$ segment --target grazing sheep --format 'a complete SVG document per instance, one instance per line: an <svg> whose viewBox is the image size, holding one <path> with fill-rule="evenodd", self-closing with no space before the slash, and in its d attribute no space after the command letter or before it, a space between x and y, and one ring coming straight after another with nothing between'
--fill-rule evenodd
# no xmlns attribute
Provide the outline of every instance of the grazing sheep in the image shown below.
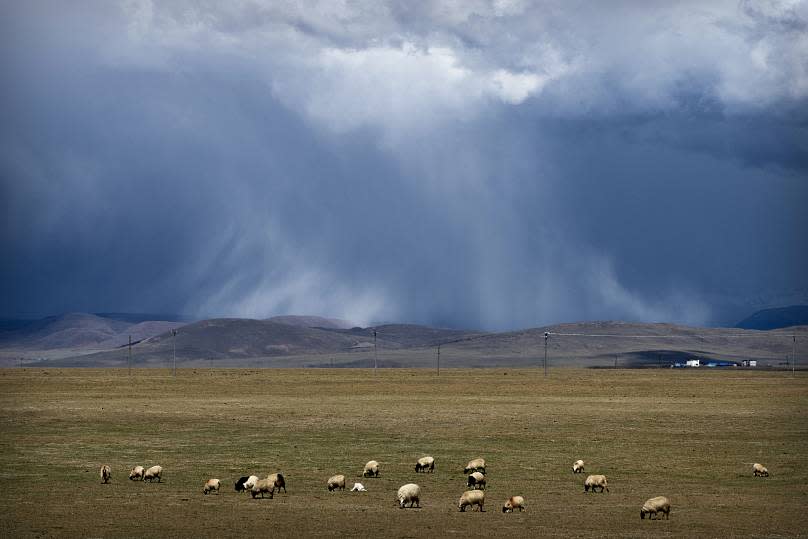
<svg viewBox="0 0 808 539"><path fill-rule="evenodd" d="M468 476L467 487L475 489L480 489L484 490L486 486L486 479L484 474L480 472L474 472Z"/></svg>
<svg viewBox="0 0 808 539"><path fill-rule="evenodd" d="M345 476L341 474L332 476L328 479L327 486L328 490L331 491L338 489L345 490Z"/></svg>
<svg viewBox="0 0 808 539"><path fill-rule="evenodd" d="M237 480L235 484L235 491L238 492L243 492L249 490L245 487L245 483L248 481L249 477L247 476L243 476Z"/></svg>
<svg viewBox="0 0 808 539"><path fill-rule="evenodd" d="M420 508L420 487L416 484L410 483L404 485L398 489L397 496L398 501L401 508L405 507L406 503L409 503L411 507L415 506Z"/></svg>
<svg viewBox="0 0 808 539"><path fill-rule="evenodd" d="M659 496L649 499L645 502L640 511L640 516L643 520L647 514L650 520L651 519L657 516L658 512L662 512L665 518L669 520L670 508L670 500L664 496Z"/></svg>
<svg viewBox="0 0 808 539"><path fill-rule="evenodd" d="M209 479L205 484L203 488L203 494L207 495L209 492L216 491L218 495L220 488L220 479Z"/></svg>
<svg viewBox="0 0 808 539"><path fill-rule="evenodd" d="M755 476L759 476L768 477L769 473L766 467L759 463L754 463L753 466L753 475Z"/></svg>
<svg viewBox="0 0 808 539"><path fill-rule="evenodd" d="M596 488L600 488L600 492L604 491L608 492L609 490L607 482L605 475L589 475L585 481L584 486L586 493L591 489L594 493Z"/></svg>
<svg viewBox="0 0 808 539"><path fill-rule="evenodd" d="M100 469L100 477L103 484L107 484L111 479L111 469L109 465L103 464Z"/></svg>
<svg viewBox="0 0 808 539"><path fill-rule="evenodd" d="M368 477L372 476L377 477L379 476L379 466L378 461L372 460L367 462L364 468L363 475L364 477Z"/></svg>
<svg viewBox="0 0 808 539"><path fill-rule="evenodd" d="M430 472L434 472L434 458L430 456L419 458L415 465L415 473L428 471Z"/></svg>
<svg viewBox="0 0 808 539"><path fill-rule="evenodd" d="M163 470L161 466L155 465L146 470L143 475L143 480L149 480L149 482L153 482L156 478L159 483L161 480Z"/></svg>
<svg viewBox="0 0 808 539"><path fill-rule="evenodd" d="M129 478L131 480L143 480L143 475L144 477L145 470L143 466L136 466L130 471Z"/></svg>
<svg viewBox="0 0 808 539"><path fill-rule="evenodd" d="M248 478L244 483L243 485L245 490L251 490L256 483L259 479L256 475L252 475L248 477Z"/></svg>
<svg viewBox="0 0 808 539"><path fill-rule="evenodd" d="M473 471L477 471L481 472L485 475L485 466L486 466L484 458L477 458L470 461L465 468L464 471L465 474L469 474Z"/></svg>
<svg viewBox="0 0 808 539"><path fill-rule="evenodd" d="M361 483L356 482L350 490L352 492L366 492L367 490L362 483Z"/></svg>
<svg viewBox="0 0 808 539"><path fill-rule="evenodd" d="M524 509L524 498L521 496L513 496L506 500L502 509L502 513L513 512L517 507L521 513Z"/></svg>
<svg viewBox="0 0 808 539"><path fill-rule="evenodd" d="M573 473L582 473L585 471L584 468L584 461L579 459L574 462L572 467Z"/></svg>
<svg viewBox="0 0 808 539"><path fill-rule="evenodd" d="M464 492L459 501L458 507L460 512L465 512L465 508L469 506L472 507L473 512L475 504L480 512L484 512L484 506L485 492L478 490L470 490Z"/></svg>
<svg viewBox="0 0 808 539"><path fill-rule="evenodd" d="M273 485L275 489L276 489L280 492L281 487L286 493L285 479L283 475L279 472L274 474L270 474L267 478Z"/></svg>
<svg viewBox="0 0 808 539"><path fill-rule="evenodd" d="M264 498L264 494L269 492L269 497L270 499L274 498L274 484L268 479L260 479L254 483L250 491L252 498L255 499L259 493L261 494L261 498Z"/></svg>

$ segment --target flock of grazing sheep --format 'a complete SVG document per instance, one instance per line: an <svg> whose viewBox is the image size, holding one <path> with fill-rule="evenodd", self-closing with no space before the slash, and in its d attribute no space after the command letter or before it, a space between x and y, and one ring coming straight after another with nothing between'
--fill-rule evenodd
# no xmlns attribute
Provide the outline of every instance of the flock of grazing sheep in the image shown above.
<svg viewBox="0 0 808 539"><path fill-rule="evenodd" d="M469 507L473 510L484 511L486 479L485 459L480 458L472 459L466 466L463 473L467 475L467 490L461 496L458 503L458 508L462 513ZM235 484L235 491L240 492L249 492L254 500L259 495L263 498L266 493L272 499L276 490L286 492L285 477L280 473L273 473L263 480L255 475L240 477ZM664 496L657 496L647 500L640 509L640 518L655 518L661 513L661 518L670 519L670 500ZM421 488L416 483L409 483L400 487L397 492L397 499L400 507L420 507ZM161 482L163 469L158 464L147 469L138 465L130 470L129 480L155 481ZM610 492L605 474L588 475L584 482L584 492ZM503 513L526 510L524 497L516 495L505 500L502 509ZM328 479L326 485L328 491L345 490L347 478L342 474L336 474ZM435 472L435 459L430 456L419 458L415 465L415 472ZM363 477L378 477L380 473L379 463L372 459L364 466ZM213 492L219 493L221 485L220 479L212 478L205 482L202 492L206 495ZM753 477L768 477L769 473L766 467L758 463L753 463ZM111 467L105 464L100 467L101 482L105 484L111 480ZM583 473L585 469L583 460L573 462L572 473ZM366 488L360 483L355 483L351 491L365 492Z"/></svg>

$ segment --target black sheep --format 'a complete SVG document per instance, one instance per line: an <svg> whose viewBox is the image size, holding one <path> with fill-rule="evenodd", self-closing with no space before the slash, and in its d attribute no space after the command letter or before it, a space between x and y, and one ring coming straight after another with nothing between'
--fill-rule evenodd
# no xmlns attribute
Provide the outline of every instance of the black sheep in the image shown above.
<svg viewBox="0 0 808 539"><path fill-rule="evenodd" d="M235 491L237 492L241 492L246 490L244 486L244 483L250 478L247 476L245 476L238 479L235 484Z"/></svg>

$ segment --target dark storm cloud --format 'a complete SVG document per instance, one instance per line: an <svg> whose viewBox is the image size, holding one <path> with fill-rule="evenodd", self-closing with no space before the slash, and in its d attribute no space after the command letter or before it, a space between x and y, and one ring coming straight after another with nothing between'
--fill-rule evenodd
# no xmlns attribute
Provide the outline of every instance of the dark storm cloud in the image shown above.
<svg viewBox="0 0 808 539"><path fill-rule="evenodd" d="M0 290L3 314L90 311L187 312L201 316L300 313L337 316L358 321L395 320L491 328L518 327L565 320L616 318L652 321L727 322L766 302L806 300L808 257L803 245L808 224L802 201L808 200L805 102L808 94L804 5L783 3L636 7L514 2L380 4L284 3L103 2L59 8L31 3L13 7L3 20L1 128L0 172L3 215Z"/></svg>

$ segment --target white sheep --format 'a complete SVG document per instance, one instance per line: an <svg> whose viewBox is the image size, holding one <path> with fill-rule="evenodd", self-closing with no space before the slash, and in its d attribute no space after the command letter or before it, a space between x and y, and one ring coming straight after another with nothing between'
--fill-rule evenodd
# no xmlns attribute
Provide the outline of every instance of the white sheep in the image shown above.
<svg viewBox="0 0 808 539"><path fill-rule="evenodd" d="M129 475L129 480L143 480L143 478L145 471L144 467L139 465L132 468Z"/></svg>
<svg viewBox="0 0 808 539"><path fill-rule="evenodd" d="M470 490L463 493L459 500L458 507L460 512L465 512L465 507L472 507L473 512L475 504L480 512L484 512L484 508L485 492L478 490Z"/></svg>
<svg viewBox="0 0 808 539"><path fill-rule="evenodd" d="M149 482L153 482L156 478L159 483L161 480L163 470L161 466L156 465L149 468L144 472L143 477L144 481L148 480Z"/></svg>
<svg viewBox="0 0 808 539"><path fill-rule="evenodd" d="M594 493L596 488L600 488L600 492L609 492L607 481L605 475L589 475L586 479L584 484L585 492L587 492L591 489Z"/></svg>
<svg viewBox="0 0 808 539"><path fill-rule="evenodd" d="M345 476L341 474L337 474L329 478L327 482L327 487L330 492L336 489L345 490Z"/></svg>
<svg viewBox="0 0 808 539"><path fill-rule="evenodd" d="M464 470L464 474L468 474L473 471L477 471L481 472L485 475L485 468L486 464L484 458L477 458L470 461L469 462Z"/></svg>
<svg viewBox="0 0 808 539"><path fill-rule="evenodd" d="M379 476L379 466L378 461L372 460L367 462L364 468L363 475L364 477L368 477L372 476L377 477Z"/></svg>
<svg viewBox="0 0 808 539"><path fill-rule="evenodd" d="M759 463L754 463L753 466L753 475L755 476L759 476L768 477L769 473L766 467Z"/></svg>
<svg viewBox="0 0 808 539"><path fill-rule="evenodd" d="M258 476L254 475L250 475L247 480L243 483L244 490L250 491L255 485L259 479Z"/></svg>
<svg viewBox="0 0 808 539"><path fill-rule="evenodd" d="M276 488L280 492L281 487L286 493L285 479L281 472L277 473L271 474L266 478L273 484L275 490Z"/></svg>
<svg viewBox="0 0 808 539"><path fill-rule="evenodd" d="M503 506L502 511L503 513L512 512L518 508L521 513L525 507L524 502L524 498L521 496L513 496L506 500Z"/></svg>
<svg viewBox="0 0 808 539"><path fill-rule="evenodd" d="M367 490L362 483L355 482L351 490L349 491L354 492L366 492Z"/></svg>
<svg viewBox="0 0 808 539"><path fill-rule="evenodd" d="M585 471L584 468L584 461L579 459L580 460L577 460L573 463L572 468L573 473L582 473Z"/></svg>
<svg viewBox="0 0 808 539"><path fill-rule="evenodd" d="M651 519L657 516L658 512L662 512L666 519L669 519L670 509L670 500L664 496L659 496L649 499L645 502L640 511L640 516L643 520L647 514L650 520Z"/></svg>
<svg viewBox="0 0 808 539"><path fill-rule="evenodd" d="M475 489L480 489L484 490L486 487L486 479L484 474L480 472L474 472L468 476L467 483L467 487Z"/></svg>
<svg viewBox="0 0 808 539"><path fill-rule="evenodd" d="M397 496L398 501L401 508L403 509L408 502L412 508L414 506L420 508L420 487L416 484L410 483L402 486L398 489Z"/></svg>
<svg viewBox="0 0 808 539"><path fill-rule="evenodd" d="M111 479L111 469L109 465L103 464L100 469L100 477L103 484L109 483Z"/></svg>
<svg viewBox="0 0 808 539"><path fill-rule="evenodd" d="M209 493L215 491L219 494L220 486L220 480L215 478L213 479L208 479L203 488L203 494L207 495Z"/></svg>
<svg viewBox="0 0 808 539"><path fill-rule="evenodd" d="M269 497L270 499L274 498L274 484L268 479L258 479L251 488L250 491L252 498L255 499L259 493L262 499L265 493L269 493Z"/></svg>
<svg viewBox="0 0 808 539"><path fill-rule="evenodd" d="M430 456L426 456L417 460L415 467L415 473L428 471L430 472L434 472L434 458Z"/></svg>

